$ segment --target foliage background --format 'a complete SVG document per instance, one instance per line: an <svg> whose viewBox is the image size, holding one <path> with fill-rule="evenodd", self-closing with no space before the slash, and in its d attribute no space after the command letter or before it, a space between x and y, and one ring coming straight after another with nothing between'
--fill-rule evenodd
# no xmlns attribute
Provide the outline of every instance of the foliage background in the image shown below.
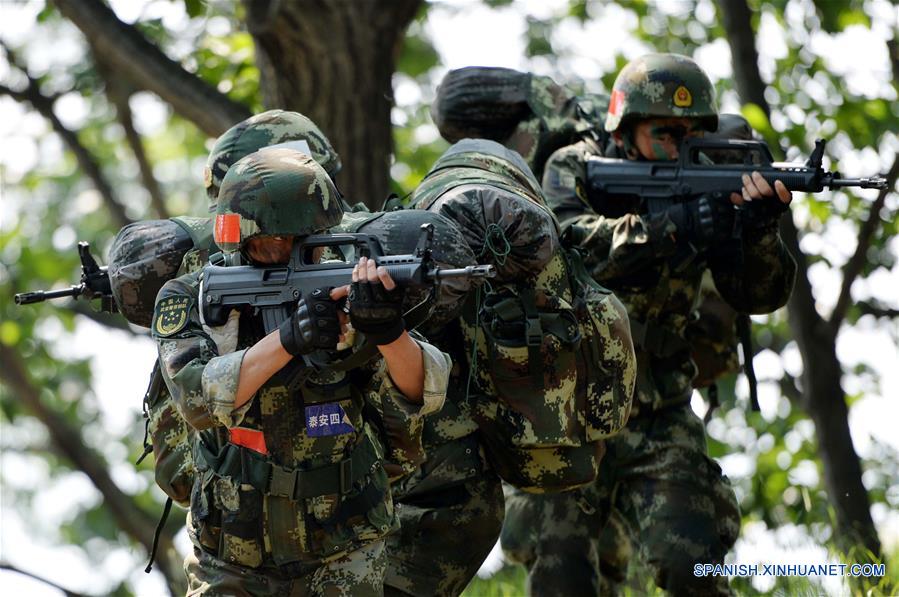
<svg viewBox="0 0 899 597"><path fill-rule="evenodd" d="M54 441L60 429L69 431L140 519L151 525L162 508L161 492L154 487L151 462L134 468L144 434L139 402L154 350L141 331L71 303L15 308L11 296L17 291L70 285L77 277L76 240L88 240L102 262L116 232L124 221L204 212L201 172L211 140L159 98L98 67L82 34L53 7L33 1L0 5L5 58L0 61L1 198L0 207L0 397L1 565L32 573L73 591L88 594L158 594L167 589L160 573L142 574L144 550L113 514L109 494L98 491L97 474ZM557 81L596 92L608 91L620 65L649 50L692 54L713 77L725 112L743 110L721 18L722 2L683 0L643 2L461 0L424 4L407 30L393 79L395 152L390 171L394 191L409 193L445 147L428 115L428 105L445 70L470 64L510 66L553 76ZM888 0L751 0L759 70L772 112L750 107L744 111L758 131L795 161L804 158L816 137L827 137L832 168L859 177L894 169L899 129L899 8ZM899 440L894 428L899 412L899 331L898 196L892 191L878 205L875 192L839 192L795 198L793 214L820 318L831 319L844 291L851 298L834 334L854 447L861 459L863 481L893 583L899 578ZM711 451L734 481L745 519L735 561L821 562L860 553L837 554L833 502L826 491L818 436L803 399L802 362L796 334L784 311L753 319L762 412L749 412L745 379L727 379L720 388L724 401L707 426ZM251 111L263 110L253 39L244 26L243 4L193 0L112 1L118 17L134 25L175 61ZM505 570L491 585L471 587L474 593L515 594L521 591L521 573ZM796 589L788 580L735 579L740 592ZM867 221L875 222L855 276L843 289ZM849 588L839 580L811 581L811 589L839 593ZM3 584L21 582L22 574L0 573ZM707 403L697 393L693 407L703 413ZM188 545L182 533L175 542L183 552ZM635 570L633 592L644 589ZM173 515L170 532L184 521ZM28 592L48 589L35 581ZM889 592L886 580L876 591Z"/></svg>

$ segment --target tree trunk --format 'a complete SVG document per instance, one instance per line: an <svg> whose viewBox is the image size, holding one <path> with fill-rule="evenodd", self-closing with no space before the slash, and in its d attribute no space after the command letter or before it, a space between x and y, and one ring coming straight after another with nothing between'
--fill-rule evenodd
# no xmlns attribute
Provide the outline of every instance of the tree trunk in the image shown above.
<svg viewBox="0 0 899 597"><path fill-rule="evenodd" d="M870 513L870 501L861 479L861 464L851 439L845 395L841 387L842 367L836 355L836 332L817 312L808 273L808 261L799 246L799 235L792 218L782 218L781 223L781 236L798 263L796 285L787 306L789 324L803 360L802 388L803 404L815 424L820 456L824 471L824 482L836 515L836 545L857 561L867 560L869 556L861 548L877 558L881 557L881 547ZM758 104L769 115L770 107L764 97L764 84L759 73L749 9L745 0L718 0L720 14L732 52L734 75L743 102Z"/></svg>
<svg viewBox="0 0 899 597"><path fill-rule="evenodd" d="M362 201L371 208L380 207L389 191L389 171L392 149L391 109L393 104L392 77L398 52L406 29L421 4L421 0L307 0L300 2L281 2L277 0L246 0L248 27L255 39L264 101L267 107L299 111L312 119L328 137L341 157L343 168L337 179L338 185L351 202Z"/></svg>

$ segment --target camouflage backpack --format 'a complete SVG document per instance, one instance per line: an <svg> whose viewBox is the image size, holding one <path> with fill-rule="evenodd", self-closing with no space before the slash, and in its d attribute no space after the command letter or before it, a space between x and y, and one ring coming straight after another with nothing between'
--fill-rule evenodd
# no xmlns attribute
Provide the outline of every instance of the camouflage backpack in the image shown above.
<svg viewBox="0 0 899 597"><path fill-rule="evenodd" d="M607 136L601 125L608 105L608 97L596 94L577 94L555 83L551 78L499 67L467 67L450 71L441 82L434 102L431 107L431 115L444 139L454 144L464 138L481 138L494 140L519 153L523 156L537 179L541 180L545 162L555 150L573 143L588 135L603 146Z"/></svg>
<svg viewBox="0 0 899 597"><path fill-rule="evenodd" d="M512 485L531 492L565 491L592 482L604 451L604 438L618 431L627 421L635 376L635 364L626 311L612 293L590 280L576 253L563 250L558 241L558 223L543 201L539 186L521 156L491 141L469 139L452 146L439 160L413 194L411 205L441 214L455 221L479 263L492 263L499 272L491 284L470 294L459 321L467 346L472 347L466 356L469 372L469 398L472 414L479 426L489 456L501 477Z"/></svg>
<svg viewBox="0 0 899 597"><path fill-rule="evenodd" d="M177 276L202 266L208 259L209 252L217 250L212 239L211 218L178 217L167 220L152 220L132 223L122 229L115 238L110 252L109 271L112 292L121 313L133 324L147 328L151 324L156 295L165 282ZM138 464L152 451L155 461L154 471L156 483L170 499L187 508L195 472L189 439L192 430L177 410L163 382L157 361L151 373L150 383L144 397L145 429L144 450Z"/></svg>

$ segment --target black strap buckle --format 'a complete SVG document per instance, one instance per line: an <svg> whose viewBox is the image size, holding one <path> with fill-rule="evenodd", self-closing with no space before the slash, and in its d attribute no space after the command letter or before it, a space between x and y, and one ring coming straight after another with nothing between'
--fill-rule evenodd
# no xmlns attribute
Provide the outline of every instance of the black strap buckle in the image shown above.
<svg viewBox="0 0 899 597"><path fill-rule="evenodd" d="M269 480L267 493L270 495L295 499L295 492L297 481L297 476L296 471L283 468L277 465L272 465Z"/></svg>

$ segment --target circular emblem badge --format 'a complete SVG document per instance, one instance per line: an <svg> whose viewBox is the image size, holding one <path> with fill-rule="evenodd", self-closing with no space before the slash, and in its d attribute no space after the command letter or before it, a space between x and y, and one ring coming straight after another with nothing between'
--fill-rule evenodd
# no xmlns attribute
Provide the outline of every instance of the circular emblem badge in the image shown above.
<svg viewBox="0 0 899 597"><path fill-rule="evenodd" d="M682 85L675 90L673 97L673 101L675 106L683 108L690 107L693 102L692 95L688 89Z"/></svg>

